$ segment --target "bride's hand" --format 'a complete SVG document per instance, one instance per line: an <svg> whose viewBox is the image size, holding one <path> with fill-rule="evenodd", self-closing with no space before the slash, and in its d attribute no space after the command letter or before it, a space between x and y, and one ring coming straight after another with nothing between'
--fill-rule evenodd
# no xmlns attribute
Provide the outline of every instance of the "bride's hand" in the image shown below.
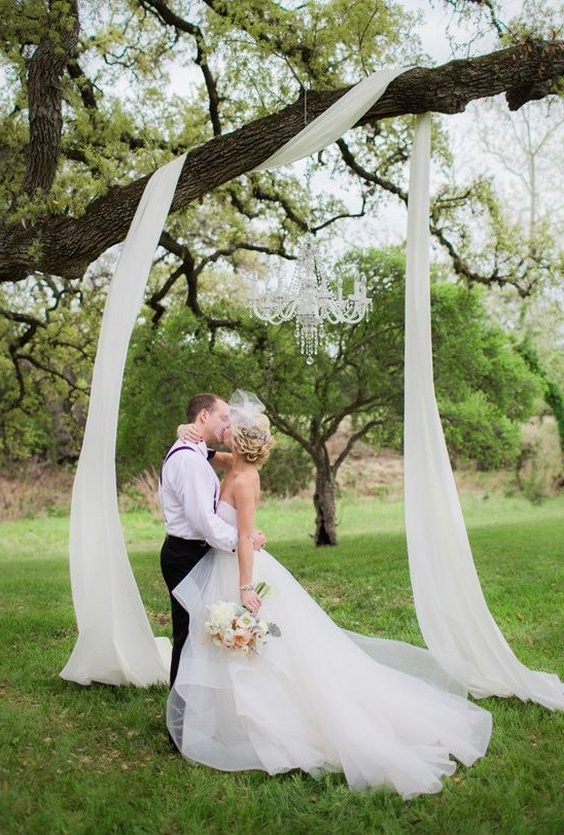
<svg viewBox="0 0 564 835"><path fill-rule="evenodd" d="M177 438L185 442L197 443L202 440L200 433L196 430L194 422L189 424L180 424L177 428Z"/></svg>
<svg viewBox="0 0 564 835"><path fill-rule="evenodd" d="M257 614L262 604L262 600L254 590L244 590L240 592L240 597L242 605L246 608L250 610L253 614Z"/></svg>
<svg viewBox="0 0 564 835"><path fill-rule="evenodd" d="M261 530L255 530L253 537L253 550L261 550L264 546L266 542L266 538Z"/></svg>

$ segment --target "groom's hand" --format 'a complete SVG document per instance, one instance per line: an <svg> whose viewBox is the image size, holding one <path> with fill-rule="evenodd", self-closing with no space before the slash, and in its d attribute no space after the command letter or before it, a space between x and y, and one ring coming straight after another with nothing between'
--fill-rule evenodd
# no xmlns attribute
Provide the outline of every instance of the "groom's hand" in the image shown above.
<svg viewBox="0 0 564 835"><path fill-rule="evenodd" d="M255 530L253 538L253 546L254 550L261 550L264 546L266 542L266 538L263 532L259 530Z"/></svg>

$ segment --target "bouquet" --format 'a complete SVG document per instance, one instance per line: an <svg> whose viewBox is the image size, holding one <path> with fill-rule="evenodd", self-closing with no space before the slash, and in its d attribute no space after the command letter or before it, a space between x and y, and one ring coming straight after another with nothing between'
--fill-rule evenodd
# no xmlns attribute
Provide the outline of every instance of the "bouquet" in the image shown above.
<svg viewBox="0 0 564 835"><path fill-rule="evenodd" d="M221 601L208 607L209 618L204 624L214 646L238 651L244 654L253 653L259 653L270 636L279 638L281 631L276 624L266 622L239 603L227 601ZM263 580L255 585L255 591L262 600L271 591L271 587L267 585Z"/></svg>

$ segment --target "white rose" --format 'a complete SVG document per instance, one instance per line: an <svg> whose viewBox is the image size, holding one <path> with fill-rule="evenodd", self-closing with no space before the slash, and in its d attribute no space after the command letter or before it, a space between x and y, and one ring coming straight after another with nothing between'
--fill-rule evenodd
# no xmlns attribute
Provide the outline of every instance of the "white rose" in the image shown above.
<svg viewBox="0 0 564 835"><path fill-rule="evenodd" d="M253 615L247 611L240 615L237 621L237 626L244 629L249 628L253 626L255 622Z"/></svg>
<svg viewBox="0 0 564 835"><path fill-rule="evenodd" d="M233 618L237 616L238 612L238 606L232 602L226 601L220 601L211 608L211 619L224 625L230 624Z"/></svg>
<svg viewBox="0 0 564 835"><path fill-rule="evenodd" d="M223 636L225 642L228 643L233 642L235 635L235 631L231 628L229 628L224 631Z"/></svg>

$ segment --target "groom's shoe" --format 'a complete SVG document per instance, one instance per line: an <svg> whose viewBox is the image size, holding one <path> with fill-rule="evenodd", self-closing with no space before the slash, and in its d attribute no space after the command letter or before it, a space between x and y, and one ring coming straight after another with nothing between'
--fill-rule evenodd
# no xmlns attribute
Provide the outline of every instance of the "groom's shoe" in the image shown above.
<svg viewBox="0 0 564 835"><path fill-rule="evenodd" d="M168 742L172 753L180 754L181 753L176 745L176 744L173 738L170 733L167 730Z"/></svg>

